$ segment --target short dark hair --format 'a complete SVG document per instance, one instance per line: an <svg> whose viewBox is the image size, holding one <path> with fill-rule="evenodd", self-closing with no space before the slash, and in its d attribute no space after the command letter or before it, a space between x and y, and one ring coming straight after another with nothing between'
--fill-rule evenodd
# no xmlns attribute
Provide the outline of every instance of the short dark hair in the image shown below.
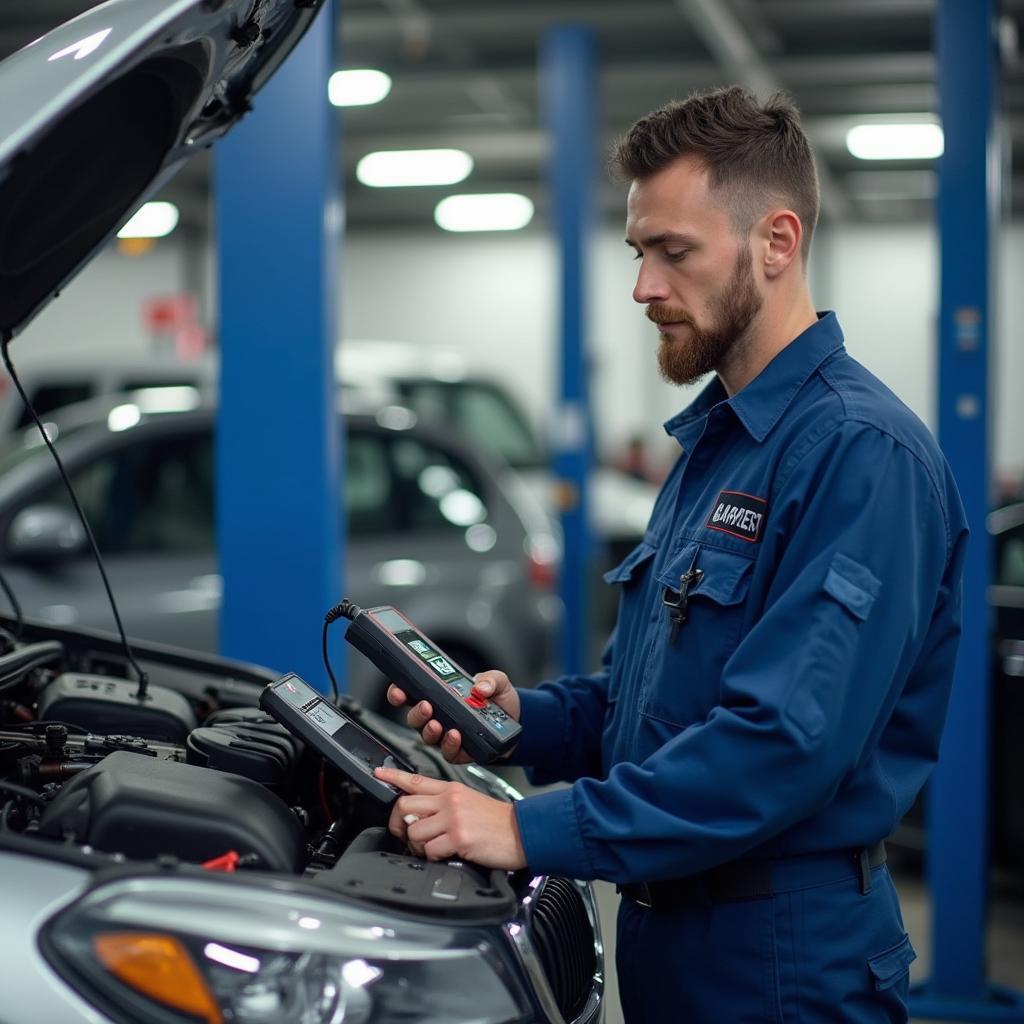
<svg viewBox="0 0 1024 1024"><path fill-rule="evenodd" d="M806 267L811 238L818 218L820 193L814 158L795 105L787 95L778 93L763 103L743 87L736 86L695 94L684 100L672 102L638 120L616 144L610 160L612 170L627 180L643 180L668 166L682 156L693 155L706 166L712 190L723 194L723 203L738 233L746 234L774 202L781 201L794 210L803 224L802 256Z"/></svg>

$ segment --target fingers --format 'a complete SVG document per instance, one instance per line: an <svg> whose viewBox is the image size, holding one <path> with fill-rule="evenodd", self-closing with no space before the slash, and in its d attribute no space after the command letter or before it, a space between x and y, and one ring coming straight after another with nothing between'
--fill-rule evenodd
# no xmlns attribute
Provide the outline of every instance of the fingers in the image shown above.
<svg viewBox="0 0 1024 1024"><path fill-rule="evenodd" d="M460 755L461 751L461 735L458 730L453 729L444 735L440 743L441 753L449 763L455 762Z"/></svg>
<svg viewBox="0 0 1024 1024"><path fill-rule="evenodd" d="M395 768L377 767L374 772L376 777L395 786L406 793L416 795L420 794L435 795L443 792L448 783L441 780L427 778L418 774L414 774ZM416 808L408 808L404 811L416 813Z"/></svg>
<svg viewBox="0 0 1024 1024"><path fill-rule="evenodd" d="M460 763L470 760L467 755L461 753L461 733L455 729L445 732L440 722L432 717L433 711L431 706L427 701L422 701L409 711L407 721L410 727L419 731L423 740L427 745L440 746L442 754L449 762Z"/></svg>
<svg viewBox="0 0 1024 1024"><path fill-rule="evenodd" d="M474 691L478 692L480 696L490 698L499 692L511 686L509 678L505 673L497 670L490 670L474 675Z"/></svg>
<svg viewBox="0 0 1024 1024"><path fill-rule="evenodd" d="M407 696L402 690L393 684L389 684L386 694L386 698L389 704L396 707L404 705L407 701Z"/></svg>
<svg viewBox="0 0 1024 1024"><path fill-rule="evenodd" d="M407 722L410 727L418 731L422 731L427 724L431 721L433 711L429 702L425 701L420 701L409 710L407 717Z"/></svg>

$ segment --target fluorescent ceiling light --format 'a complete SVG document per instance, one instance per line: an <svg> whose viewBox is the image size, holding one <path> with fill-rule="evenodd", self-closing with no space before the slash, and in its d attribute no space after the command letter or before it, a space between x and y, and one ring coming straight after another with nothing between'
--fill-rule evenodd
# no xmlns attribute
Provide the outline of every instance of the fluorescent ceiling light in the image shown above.
<svg viewBox="0 0 1024 1024"><path fill-rule="evenodd" d="M932 123L859 124L847 131L846 142L848 151L855 157L866 160L931 159L941 156L944 148L943 132L939 125Z"/></svg>
<svg viewBox="0 0 1024 1024"><path fill-rule="evenodd" d="M338 107L368 105L376 104L384 99L390 92L392 80L385 72L372 69L353 69L336 72L330 76L328 87L329 102Z"/></svg>
<svg viewBox="0 0 1024 1024"><path fill-rule="evenodd" d="M466 194L447 197L437 204L434 214L435 222L443 229L456 232L480 231L515 230L525 227L531 220L534 212L534 205L528 197L514 193L497 193L493 194Z"/></svg>
<svg viewBox="0 0 1024 1024"><path fill-rule="evenodd" d="M357 164L356 173L358 180L365 185L373 187L448 185L462 181L469 175L473 167L472 158L464 151L452 149L433 149L429 150L377 151L364 156Z"/></svg>
<svg viewBox="0 0 1024 1024"><path fill-rule="evenodd" d="M179 218L179 211L174 204L167 202L150 202L143 205L118 233L118 238L156 238L163 237L171 233L177 225Z"/></svg>

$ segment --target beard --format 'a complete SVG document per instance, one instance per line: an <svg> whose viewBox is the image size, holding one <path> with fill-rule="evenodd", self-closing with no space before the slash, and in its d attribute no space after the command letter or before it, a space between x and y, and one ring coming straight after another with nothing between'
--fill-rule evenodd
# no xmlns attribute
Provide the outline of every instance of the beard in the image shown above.
<svg viewBox="0 0 1024 1024"><path fill-rule="evenodd" d="M693 384L706 374L723 366L742 344L752 322L760 310L763 300L757 289L752 270L752 256L748 247L741 247L731 275L722 290L708 303L709 325L701 329L686 312L660 303L650 304L645 315L655 323L681 322L689 326L689 338L674 339L666 333L661 333L658 354L659 371L665 381L680 385Z"/></svg>

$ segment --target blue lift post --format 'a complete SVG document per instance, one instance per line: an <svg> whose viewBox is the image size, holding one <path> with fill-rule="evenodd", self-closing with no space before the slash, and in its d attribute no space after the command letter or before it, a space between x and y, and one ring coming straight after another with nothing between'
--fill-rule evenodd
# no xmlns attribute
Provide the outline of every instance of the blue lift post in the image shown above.
<svg viewBox="0 0 1024 1024"><path fill-rule="evenodd" d="M319 641L325 611L340 599L342 554L339 471L342 444L333 371L340 222L337 161L337 115L328 102L327 85L333 66L335 22L328 2L296 49L254 101L254 109L216 150L214 172L219 270L220 396L216 445L217 537L223 588L219 636L222 654L298 673L319 690L327 688Z"/></svg>
<svg viewBox="0 0 1024 1024"><path fill-rule="evenodd" d="M1019 993L986 983L984 961L986 912L988 900L988 847L990 671L990 617L986 596L992 558L985 523L990 497L989 365L994 316L993 290L1000 165L996 127L998 62L994 0L939 0L935 21L941 115L946 147L939 165L938 221L940 244L939 379L939 438L958 482L972 533L965 565L963 630L948 719L939 762L929 785L928 826L928 874L933 906L933 976L911 992L912 1015L944 1020L1024 1022L1024 1000Z"/></svg>
<svg viewBox="0 0 1024 1024"><path fill-rule="evenodd" d="M554 426L554 472L558 480L565 550L559 586L565 610L561 642L561 668L566 673L585 672L590 629L587 594L592 549L588 511L588 476L594 458L588 388L587 325L587 282L595 168L596 41L590 29L577 26L560 26L550 29L543 38L541 52L542 84L551 149L549 175L553 209L553 223L560 250L560 395Z"/></svg>

